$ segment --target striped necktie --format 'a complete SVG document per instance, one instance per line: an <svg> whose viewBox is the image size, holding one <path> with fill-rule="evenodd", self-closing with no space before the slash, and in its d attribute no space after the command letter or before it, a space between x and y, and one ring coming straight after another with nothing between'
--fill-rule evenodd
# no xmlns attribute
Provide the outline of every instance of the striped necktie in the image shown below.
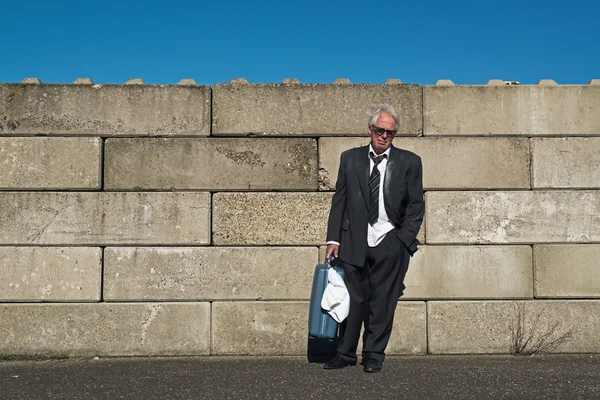
<svg viewBox="0 0 600 400"><path fill-rule="evenodd" d="M379 156L375 156L373 152L370 152L370 156L374 163L374 164L369 180L369 186L370 192L369 201L368 220L369 224L373 226L377 222L379 215L379 201L380 179L380 173L377 165L384 159L388 156L384 154Z"/></svg>

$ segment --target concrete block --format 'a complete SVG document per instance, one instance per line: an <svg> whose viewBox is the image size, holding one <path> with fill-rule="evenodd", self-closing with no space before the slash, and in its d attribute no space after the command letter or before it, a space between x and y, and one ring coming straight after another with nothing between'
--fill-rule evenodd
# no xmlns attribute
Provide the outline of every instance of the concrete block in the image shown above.
<svg viewBox="0 0 600 400"><path fill-rule="evenodd" d="M191 86L195 86L196 84L195 80L193 79L184 79L186 78L182 79L178 82L178 85Z"/></svg>
<svg viewBox="0 0 600 400"><path fill-rule="evenodd" d="M23 84L30 85L38 85L42 84L41 80L39 78L33 77L26 77L28 78L24 78L21 83Z"/></svg>
<svg viewBox="0 0 600 400"><path fill-rule="evenodd" d="M212 354L219 355L305 355L307 348L309 302L214 302L213 307ZM396 311L393 331L386 353L391 355L410 354L424 354L426 350L426 317L425 302L399 302Z"/></svg>
<svg viewBox="0 0 600 400"><path fill-rule="evenodd" d="M451 80L445 79L441 79L436 82L436 86L455 86L454 82Z"/></svg>
<svg viewBox="0 0 600 400"><path fill-rule="evenodd" d="M316 140L307 138L287 138L187 139L182 138L154 139L143 138L131 139L122 139L115 138L106 140L105 155L105 187L109 189L174 189L227 190L317 190L317 157Z"/></svg>
<svg viewBox="0 0 600 400"><path fill-rule="evenodd" d="M600 135L600 115L597 111L600 106L600 87L588 85L566 85L548 86L543 85L513 86L458 86L450 87L430 86L424 87L424 135L523 135L528 136L547 135Z"/></svg>
<svg viewBox="0 0 600 400"><path fill-rule="evenodd" d="M2 172L0 176L0 189L100 189L101 173L102 141L98 138L49 138L45 137L29 138L0 138L0 168Z"/></svg>
<svg viewBox="0 0 600 400"><path fill-rule="evenodd" d="M514 302L505 301L493 302L478 301L468 302L442 302L434 301L428 302L428 333L429 353L434 354L472 354L509 353L512 341L511 323L515 323L519 315L523 315L525 323L525 337L531 337L533 342L554 324L558 324L554 334L549 335L549 340L554 340L570 330L575 329L573 337L568 341L553 351L563 353L598 353L600 349L600 320L597 316L600 312L600 301L571 301L536 301ZM538 319L537 328L532 328L536 319Z"/></svg>
<svg viewBox="0 0 600 400"><path fill-rule="evenodd" d="M532 139L532 168L534 188L600 188L600 138L536 138Z"/></svg>
<svg viewBox="0 0 600 400"><path fill-rule="evenodd" d="M73 83L73 84L78 85L92 85L93 83L93 81L89 78L77 78Z"/></svg>
<svg viewBox="0 0 600 400"><path fill-rule="evenodd" d="M325 243L327 222L331 205L331 193L216 193L213 197L213 241L215 245L319 245Z"/></svg>
<svg viewBox="0 0 600 400"><path fill-rule="evenodd" d="M542 79L537 82L537 85L554 86L558 86L558 85L554 80L550 79Z"/></svg>
<svg viewBox="0 0 600 400"><path fill-rule="evenodd" d="M350 85L352 84L350 80L347 78L338 78L334 80L334 85Z"/></svg>
<svg viewBox="0 0 600 400"><path fill-rule="evenodd" d="M0 356L45 357L129 356L159 356L208 355L210 344L210 303L153 303L121 304L99 303L95 304L0 304L0 321L11 321L0 325Z"/></svg>
<svg viewBox="0 0 600 400"><path fill-rule="evenodd" d="M197 245L210 243L210 193L132 193L90 192L86 193L44 192L0 192L0 244L87 245L133 244L160 245L176 244L180 245L191 244Z"/></svg>
<svg viewBox="0 0 600 400"><path fill-rule="evenodd" d="M600 245L585 244L587 245L534 245L535 286L535 296L541 298L549 298L554 297L567 298L571 297L600 298Z"/></svg>
<svg viewBox="0 0 600 400"><path fill-rule="evenodd" d="M102 261L102 249L87 247L0 247L0 268L2 279L0 279L0 302L16 301L100 301L100 296Z"/></svg>
<svg viewBox="0 0 600 400"><path fill-rule="evenodd" d="M248 247L241 248L233 247L221 248L215 247L201 248L193 247L163 248L107 247L105 251L104 262L104 298L109 301L134 300L201 300L284 299L309 300L318 251L316 247L298 248L282 247L270 248Z"/></svg>
<svg viewBox="0 0 600 400"><path fill-rule="evenodd" d="M409 138L396 138L394 143L396 147L414 152L421 157L423 165L423 183L425 189L494 189L530 188L529 141L525 138L476 138L472 137L456 138ZM350 148L363 146L369 143L368 138L319 138L319 186L321 190L335 190L341 152Z"/></svg>
<svg viewBox="0 0 600 400"><path fill-rule="evenodd" d="M482 299L517 298L533 298L533 283L532 250L530 246L421 246L419 251L411 258L408 271L404 282L406 287L402 299L461 299L478 298Z"/></svg>
<svg viewBox="0 0 600 400"><path fill-rule="evenodd" d="M402 83L403 82L399 79L394 78L390 78L385 81L385 85L401 85Z"/></svg>
<svg viewBox="0 0 600 400"><path fill-rule="evenodd" d="M213 135L365 135L367 131L368 113L381 103L389 103L397 109L400 117L399 135L416 135L422 132L422 93L420 85L292 85L277 84L255 85L221 85L213 86Z"/></svg>
<svg viewBox="0 0 600 400"><path fill-rule="evenodd" d="M0 84L0 135L33 134L65 135L130 136L208 136L210 132L210 88L206 86L115 85L30 85Z"/></svg>
<svg viewBox="0 0 600 400"><path fill-rule="evenodd" d="M143 85L145 84L142 78L131 78L127 80L126 85Z"/></svg>
<svg viewBox="0 0 600 400"><path fill-rule="evenodd" d="M600 241L600 191L525 191L503 192L440 192L428 191L426 195L426 228L428 244L470 243L521 243L525 244L540 243L569 243L573 242L586 243Z"/></svg>
<svg viewBox="0 0 600 400"><path fill-rule="evenodd" d="M211 354L218 355L306 355L308 335L308 318L309 302L213 302L212 307L212 343Z"/></svg>

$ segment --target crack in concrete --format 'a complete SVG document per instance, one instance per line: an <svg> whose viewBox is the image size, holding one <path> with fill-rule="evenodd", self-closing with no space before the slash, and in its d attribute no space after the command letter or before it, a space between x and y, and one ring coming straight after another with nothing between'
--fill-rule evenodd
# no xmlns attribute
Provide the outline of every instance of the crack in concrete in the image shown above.
<svg viewBox="0 0 600 400"><path fill-rule="evenodd" d="M42 229L30 240L30 243L34 243L36 239L38 239L46 230L61 213L72 207L75 203L70 203L62 209L58 211Z"/></svg>
<svg viewBox="0 0 600 400"><path fill-rule="evenodd" d="M145 343L147 331L150 326L155 319L161 307L160 303L155 305L151 305L150 307L149 314L144 320L141 325L141 341L143 345Z"/></svg>

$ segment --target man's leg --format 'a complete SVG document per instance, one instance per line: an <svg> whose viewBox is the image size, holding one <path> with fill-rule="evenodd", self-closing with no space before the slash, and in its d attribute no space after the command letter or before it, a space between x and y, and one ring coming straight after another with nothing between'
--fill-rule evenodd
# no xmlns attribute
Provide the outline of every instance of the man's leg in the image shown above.
<svg viewBox="0 0 600 400"><path fill-rule="evenodd" d="M338 354L348 362L356 363L357 359L356 351L366 311L366 306L365 287L368 282L365 272L365 268L360 268L344 262L343 264L345 274L344 278L350 297L350 302L349 313L343 324L343 331L340 343L338 347Z"/></svg>
<svg viewBox="0 0 600 400"><path fill-rule="evenodd" d="M408 267L410 256L406 248L395 236L395 232L391 230L377 247L369 249L366 265L370 296L367 301L368 309L367 323L363 335L363 359L372 358L382 363L385 356L384 352L389 340L392 328L395 310L398 300L404 289L403 283Z"/></svg>

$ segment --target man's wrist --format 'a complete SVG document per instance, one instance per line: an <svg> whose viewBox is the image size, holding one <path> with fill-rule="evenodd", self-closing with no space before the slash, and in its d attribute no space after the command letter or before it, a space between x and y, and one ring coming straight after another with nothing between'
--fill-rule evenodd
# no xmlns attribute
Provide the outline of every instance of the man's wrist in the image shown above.
<svg viewBox="0 0 600 400"><path fill-rule="evenodd" d="M335 241L328 241L327 240L326 245L331 245L331 244L339 246L341 244Z"/></svg>

